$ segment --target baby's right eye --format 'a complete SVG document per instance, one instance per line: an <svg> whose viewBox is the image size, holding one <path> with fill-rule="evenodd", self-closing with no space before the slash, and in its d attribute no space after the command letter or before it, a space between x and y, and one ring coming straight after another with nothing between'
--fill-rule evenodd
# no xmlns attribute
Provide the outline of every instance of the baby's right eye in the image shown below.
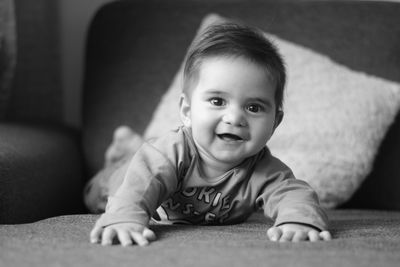
<svg viewBox="0 0 400 267"><path fill-rule="evenodd" d="M225 103L224 99L217 97L213 97L215 98L211 98L209 101L212 105L217 106L221 106L225 105Z"/></svg>

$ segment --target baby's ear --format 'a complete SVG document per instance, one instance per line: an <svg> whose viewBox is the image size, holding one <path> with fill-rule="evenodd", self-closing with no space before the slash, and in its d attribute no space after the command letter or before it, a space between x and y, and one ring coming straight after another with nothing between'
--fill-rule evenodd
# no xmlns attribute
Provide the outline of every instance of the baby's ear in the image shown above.
<svg viewBox="0 0 400 267"><path fill-rule="evenodd" d="M181 120L184 125L184 126L189 127L191 126L191 113L190 100L183 92L180 97L180 103L179 101L180 111L180 116Z"/></svg>
<svg viewBox="0 0 400 267"><path fill-rule="evenodd" d="M284 112L282 110L278 110L275 116L274 128L274 132L275 130L279 125L282 121L283 120Z"/></svg>

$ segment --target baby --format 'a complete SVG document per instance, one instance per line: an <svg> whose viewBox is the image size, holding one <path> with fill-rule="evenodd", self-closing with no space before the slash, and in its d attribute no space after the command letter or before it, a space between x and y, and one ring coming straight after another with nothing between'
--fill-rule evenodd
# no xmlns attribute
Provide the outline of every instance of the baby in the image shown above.
<svg viewBox="0 0 400 267"><path fill-rule="evenodd" d="M143 246L156 239L154 232L149 227L150 219L156 223L203 224L229 224L243 222L255 211L262 208L266 217L274 219L274 225L265 233L271 241L308 241L330 240L331 236L327 229L328 221L316 194L306 182L296 179L289 168L271 154L266 144L283 118L282 104L286 75L283 61L274 45L255 29L234 23L209 26L192 44L187 55L184 70L183 91L180 100L180 115L183 125L159 138L144 142L129 161L116 169L110 176L107 205L105 210L90 233L91 242L109 245L116 241L125 246L136 244ZM125 137L129 139L129 131L124 129Z"/></svg>

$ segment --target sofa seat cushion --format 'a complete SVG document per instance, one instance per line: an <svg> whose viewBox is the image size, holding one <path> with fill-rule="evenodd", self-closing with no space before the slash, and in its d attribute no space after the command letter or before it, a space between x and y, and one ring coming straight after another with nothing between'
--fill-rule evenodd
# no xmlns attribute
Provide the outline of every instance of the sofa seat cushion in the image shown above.
<svg viewBox="0 0 400 267"><path fill-rule="evenodd" d="M51 216L81 212L83 208L82 199L82 159L78 148L77 137L73 131L62 128L5 123L0 123L0 223L17 223L30 222Z"/></svg>
<svg viewBox="0 0 400 267"><path fill-rule="evenodd" d="M89 243L89 232L98 217L97 215L72 215L56 217L29 224L0 226L0 257L4 266L97 266L160 266L169 267L190 266L194 267L215 266L282 266L317 267L358 266L397 266L400 261L400 212L391 212L367 210L331 210L327 213L331 219L331 229L334 239L328 242L276 243L268 241L266 237L266 230L272 222L264 218L262 213L255 213L246 223L224 226L182 226L152 225L158 239L145 248L135 246L125 248L120 246L106 247Z"/></svg>

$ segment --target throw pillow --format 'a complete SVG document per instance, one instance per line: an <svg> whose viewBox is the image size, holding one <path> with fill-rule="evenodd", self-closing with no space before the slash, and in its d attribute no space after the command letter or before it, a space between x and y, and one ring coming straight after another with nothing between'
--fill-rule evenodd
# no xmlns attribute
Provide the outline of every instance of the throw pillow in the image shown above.
<svg viewBox="0 0 400 267"><path fill-rule="evenodd" d="M297 178L307 181L318 193L323 206L327 208L333 208L349 199L371 170L374 159L381 142L393 121L400 107L400 85L396 83L355 71L336 63L326 56L301 46L281 39L265 32L265 35L277 45L286 62L288 73L288 83L286 89L284 108L285 115L283 121L268 144L272 153L292 168ZM181 124L178 113L178 102L181 91L182 66L174 78L170 87L161 100L145 133L145 138L158 136L164 131ZM227 20L217 15L209 15L203 21L199 30L213 23Z"/></svg>

